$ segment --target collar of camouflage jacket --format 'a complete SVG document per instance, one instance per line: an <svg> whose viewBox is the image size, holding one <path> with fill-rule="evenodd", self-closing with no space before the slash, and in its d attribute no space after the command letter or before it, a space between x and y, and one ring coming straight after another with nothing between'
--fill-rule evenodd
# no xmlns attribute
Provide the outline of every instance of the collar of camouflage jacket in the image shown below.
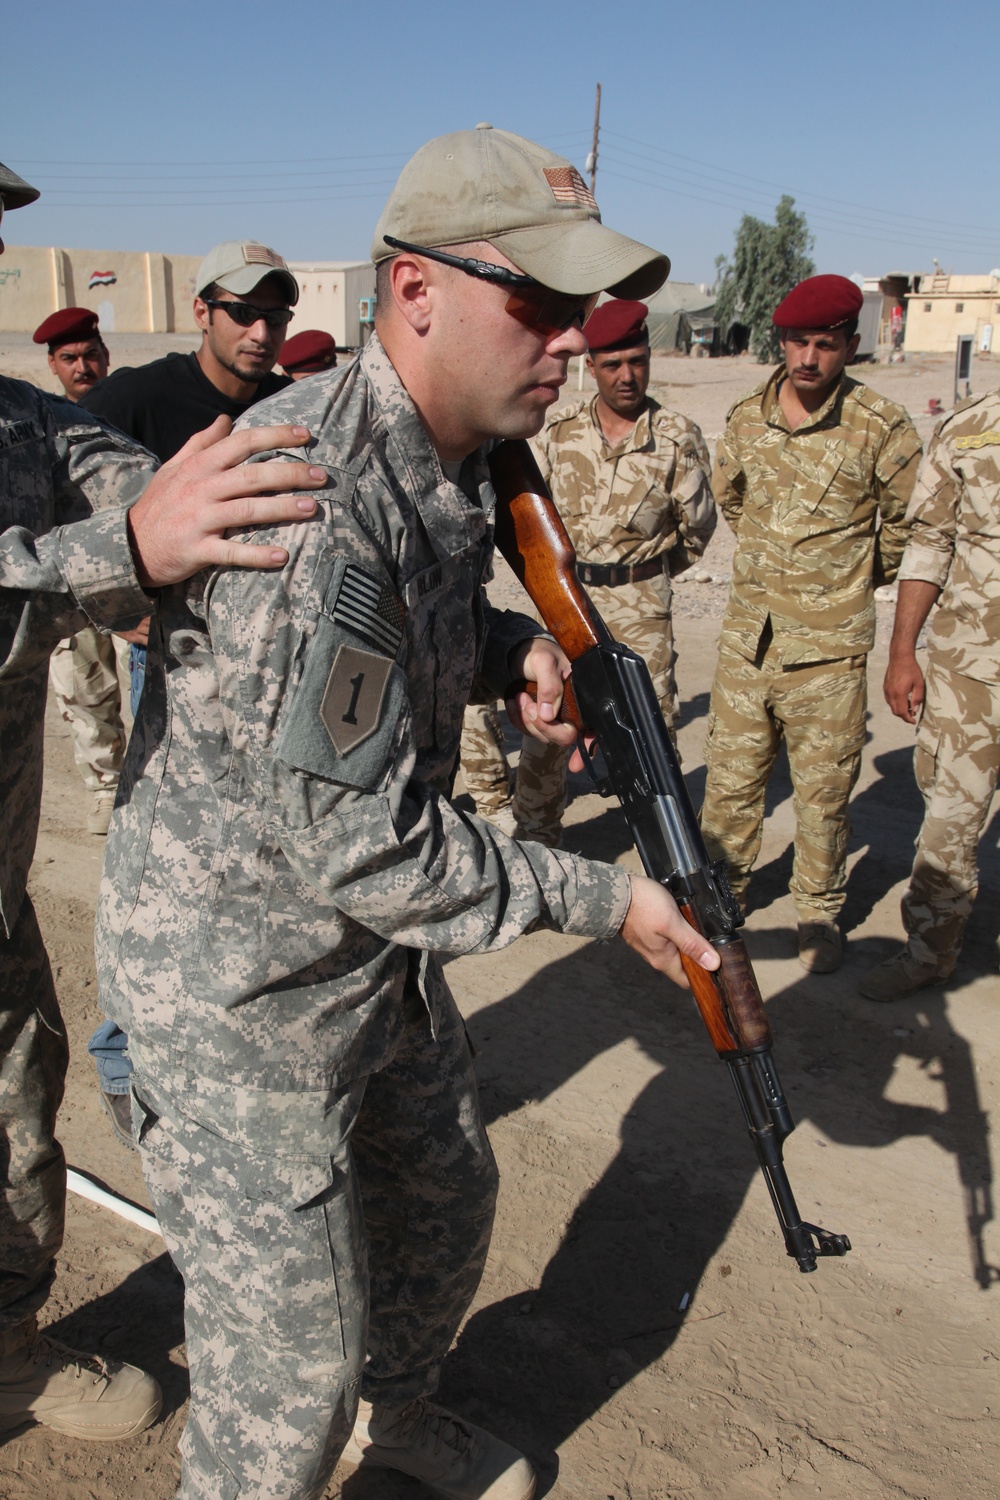
<svg viewBox="0 0 1000 1500"><path fill-rule="evenodd" d="M804 433L819 427L838 425L841 419L841 410L843 399L856 384L844 371L834 386L826 400L808 421L802 423L794 429L794 433ZM765 387L761 399L762 413L767 424L787 432L792 432L778 399L779 391L787 376L784 366L779 366L772 374Z"/></svg>
<svg viewBox="0 0 1000 1500"><path fill-rule="evenodd" d="M402 486L412 499L439 555L455 555L480 538L495 504L495 496L490 484L484 450L479 448L463 462L458 483L452 480L445 472L415 406L376 334L372 333L361 355L361 368L385 428L388 454Z"/></svg>

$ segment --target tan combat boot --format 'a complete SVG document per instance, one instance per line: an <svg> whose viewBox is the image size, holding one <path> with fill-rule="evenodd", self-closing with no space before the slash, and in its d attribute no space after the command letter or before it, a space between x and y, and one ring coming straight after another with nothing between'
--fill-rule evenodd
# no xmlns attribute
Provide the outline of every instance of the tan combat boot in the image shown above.
<svg viewBox="0 0 1000 1500"><path fill-rule="evenodd" d="M800 964L809 972L822 974L835 972L841 966L843 959L843 939L839 928L835 923L824 921L798 923L798 956Z"/></svg>
<svg viewBox="0 0 1000 1500"><path fill-rule="evenodd" d="M114 789L102 789L95 792L92 808L87 818L87 832L99 836L106 836L108 832L116 798L116 793Z"/></svg>
<svg viewBox="0 0 1000 1500"><path fill-rule="evenodd" d="M529 1461L514 1449L472 1423L420 1397L401 1410L390 1410L361 1400L354 1430L342 1456L355 1465L386 1467L413 1476L445 1500L533 1500L537 1480Z"/></svg>
<svg viewBox="0 0 1000 1500"><path fill-rule="evenodd" d="M108 1441L132 1437L147 1428L158 1416L162 1401L159 1385L150 1375L128 1364L78 1353L39 1333L34 1317L0 1332L0 1431L7 1431L29 1422L37 1422L62 1433L85 1440Z"/></svg>
<svg viewBox="0 0 1000 1500"><path fill-rule="evenodd" d="M936 964L919 960L905 947L896 954L878 964L865 975L858 987L861 994L870 1000L888 1002L908 997L919 989L943 980L947 977Z"/></svg>

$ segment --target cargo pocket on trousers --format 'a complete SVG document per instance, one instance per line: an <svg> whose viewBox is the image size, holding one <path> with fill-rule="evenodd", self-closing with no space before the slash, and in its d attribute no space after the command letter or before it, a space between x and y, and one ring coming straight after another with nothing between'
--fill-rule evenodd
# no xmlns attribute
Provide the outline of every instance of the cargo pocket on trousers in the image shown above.
<svg viewBox="0 0 1000 1500"><path fill-rule="evenodd" d="M247 1184L247 1207L265 1299L270 1346L262 1358L282 1364L291 1379L305 1382L327 1379L343 1368L344 1360L361 1341L364 1318L357 1289L362 1279L364 1249L352 1205L352 1194L345 1174L331 1160L282 1164L290 1168L284 1185L272 1179L258 1191L252 1182Z"/></svg>

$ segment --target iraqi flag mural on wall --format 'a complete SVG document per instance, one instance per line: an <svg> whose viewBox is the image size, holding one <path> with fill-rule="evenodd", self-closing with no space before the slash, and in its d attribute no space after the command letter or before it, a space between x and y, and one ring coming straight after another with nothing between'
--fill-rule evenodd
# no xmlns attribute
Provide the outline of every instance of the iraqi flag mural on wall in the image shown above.
<svg viewBox="0 0 1000 1500"><path fill-rule="evenodd" d="M104 271L92 271L88 284L88 289L91 290L98 287L115 285L117 281L117 277L114 271L108 270Z"/></svg>

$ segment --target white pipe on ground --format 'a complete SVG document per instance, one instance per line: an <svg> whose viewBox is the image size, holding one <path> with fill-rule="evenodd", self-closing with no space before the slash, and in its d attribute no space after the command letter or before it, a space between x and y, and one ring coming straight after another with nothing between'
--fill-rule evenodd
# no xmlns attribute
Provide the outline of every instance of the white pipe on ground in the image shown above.
<svg viewBox="0 0 1000 1500"><path fill-rule="evenodd" d="M155 1217L146 1210L106 1188L99 1185L89 1177L72 1168L67 1168L67 1186L69 1191L109 1209L127 1221L151 1233L162 1237L162 1232Z"/></svg>

